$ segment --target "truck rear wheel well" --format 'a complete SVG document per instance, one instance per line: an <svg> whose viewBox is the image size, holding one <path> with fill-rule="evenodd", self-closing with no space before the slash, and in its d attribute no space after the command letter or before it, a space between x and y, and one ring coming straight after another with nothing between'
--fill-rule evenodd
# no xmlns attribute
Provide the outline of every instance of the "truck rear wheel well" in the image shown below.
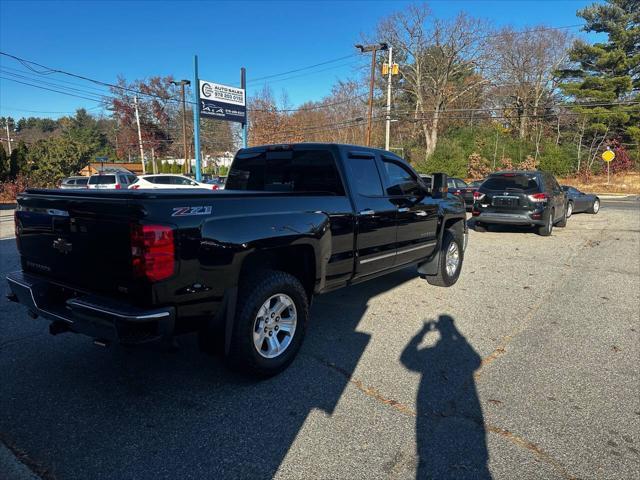
<svg viewBox="0 0 640 480"><path fill-rule="evenodd" d="M316 275L315 268L315 256L313 248L309 245L300 245L298 246L291 246L261 250L258 250L252 253L244 260L241 271L240 278L242 279L245 275L249 275L253 272L266 269L283 271L296 277L302 284L307 294L309 301L314 293Z"/></svg>

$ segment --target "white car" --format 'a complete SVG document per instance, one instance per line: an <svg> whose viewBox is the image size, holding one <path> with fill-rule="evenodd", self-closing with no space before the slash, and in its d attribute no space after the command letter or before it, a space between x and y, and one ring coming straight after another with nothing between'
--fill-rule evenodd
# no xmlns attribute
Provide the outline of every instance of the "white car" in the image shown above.
<svg viewBox="0 0 640 480"><path fill-rule="evenodd" d="M202 189L213 190L212 186L204 183L197 182L192 179L185 176L173 174L149 174L147 175L140 175L133 184L128 187L130 189Z"/></svg>

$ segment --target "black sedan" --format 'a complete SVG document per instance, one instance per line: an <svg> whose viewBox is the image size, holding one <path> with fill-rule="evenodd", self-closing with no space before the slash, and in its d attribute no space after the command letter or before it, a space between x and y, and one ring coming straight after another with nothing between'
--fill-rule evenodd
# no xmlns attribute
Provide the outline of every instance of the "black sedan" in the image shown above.
<svg viewBox="0 0 640 480"><path fill-rule="evenodd" d="M574 187L563 185L562 188L565 192L568 198L567 217L569 217L574 213L585 212L593 214L597 214L600 207L600 199L594 194L587 194L580 191Z"/></svg>

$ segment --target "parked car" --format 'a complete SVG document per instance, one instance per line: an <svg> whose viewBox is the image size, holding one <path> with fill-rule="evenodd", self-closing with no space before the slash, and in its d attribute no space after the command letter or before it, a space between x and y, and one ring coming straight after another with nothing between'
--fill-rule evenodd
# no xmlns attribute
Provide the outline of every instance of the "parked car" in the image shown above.
<svg viewBox="0 0 640 480"><path fill-rule="evenodd" d="M474 195L475 199L472 214L475 219L475 229L481 231L485 229L487 225L496 224L528 225L536 226L539 234L543 236L550 235L554 225L562 227L566 226L567 218L567 197L553 175L540 171L506 171L492 174L486 179Z"/></svg>
<svg viewBox="0 0 640 480"><path fill-rule="evenodd" d="M226 177L214 177L207 181L206 182L207 185L212 185L213 189L222 190L225 188Z"/></svg>
<svg viewBox="0 0 640 480"><path fill-rule="evenodd" d="M448 189L449 193L460 196L464 200L466 208L471 211L474 199L473 197L474 189L470 188L462 179L451 177L448 180Z"/></svg>
<svg viewBox="0 0 640 480"><path fill-rule="evenodd" d="M141 175L137 177L137 179L129 188L134 190L141 189L201 189L216 190L217 187L214 188L210 185L198 182L184 175L172 174L150 174L148 175Z"/></svg>
<svg viewBox="0 0 640 480"><path fill-rule="evenodd" d="M593 214L597 214L600 207L600 200L598 196L594 194L587 194L582 192L574 187L563 185L562 188L568 197L567 218L568 218L574 213L586 212Z"/></svg>
<svg viewBox="0 0 640 480"><path fill-rule="evenodd" d="M200 347L209 352L220 340L231 364L258 375L272 375L284 369L294 359L306 332L312 296L364 281L413 265L430 284L445 287L455 284L461 272L467 237L466 214L461 199L443 192L429 193L408 162L386 151L358 146L308 143L240 149L232 163L225 191L213 196L206 191L130 190L117 192L29 189L18 197L15 217L18 249L22 270L7 277L12 294L8 299L23 303L30 311L51 321L50 333L76 332L91 336L102 346L112 341L138 343L194 331L200 332ZM434 176L434 185L446 182L446 175Z"/></svg>
<svg viewBox="0 0 640 480"><path fill-rule="evenodd" d="M88 188L89 177L85 176L74 176L63 179L59 188L64 189L84 189Z"/></svg>
<svg viewBox="0 0 640 480"><path fill-rule="evenodd" d="M87 186L88 189L127 189L131 183L135 181L136 177L133 173L110 172L108 173L101 173L90 176Z"/></svg>

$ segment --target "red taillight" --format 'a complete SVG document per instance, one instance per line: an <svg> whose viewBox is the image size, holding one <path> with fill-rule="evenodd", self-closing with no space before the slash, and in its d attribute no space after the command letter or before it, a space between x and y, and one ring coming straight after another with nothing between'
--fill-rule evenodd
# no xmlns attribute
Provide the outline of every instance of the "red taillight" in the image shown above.
<svg viewBox="0 0 640 480"><path fill-rule="evenodd" d="M534 193L536 194L528 195L529 200L532 202L537 203L546 202L549 198L548 194L544 193Z"/></svg>
<svg viewBox="0 0 640 480"><path fill-rule="evenodd" d="M477 191L473 193L474 202L475 200L479 200L478 201L485 197L485 194Z"/></svg>
<svg viewBox="0 0 640 480"><path fill-rule="evenodd" d="M212 186L212 190L218 190L218 186L214 184Z"/></svg>
<svg viewBox="0 0 640 480"><path fill-rule="evenodd" d="M115 189L121 189L121 185L120 184L116 184L115 187Z"/></svg>
<svg viewBox="0 0 640 480"><path fill-rule="evenodd" d="M132 185L128 188L131 189L139 189L139 185Z"/></svg>
<svg viewBox="0 0 640 480"><path fill-rule="evenodd" d="M152 281L157 281L165 279L173 275L175 268L174 264L175 260L174 231L171 227L159 225L136 225L131 226L131 248L133 275L136 277L145 277Z"/></svg>

